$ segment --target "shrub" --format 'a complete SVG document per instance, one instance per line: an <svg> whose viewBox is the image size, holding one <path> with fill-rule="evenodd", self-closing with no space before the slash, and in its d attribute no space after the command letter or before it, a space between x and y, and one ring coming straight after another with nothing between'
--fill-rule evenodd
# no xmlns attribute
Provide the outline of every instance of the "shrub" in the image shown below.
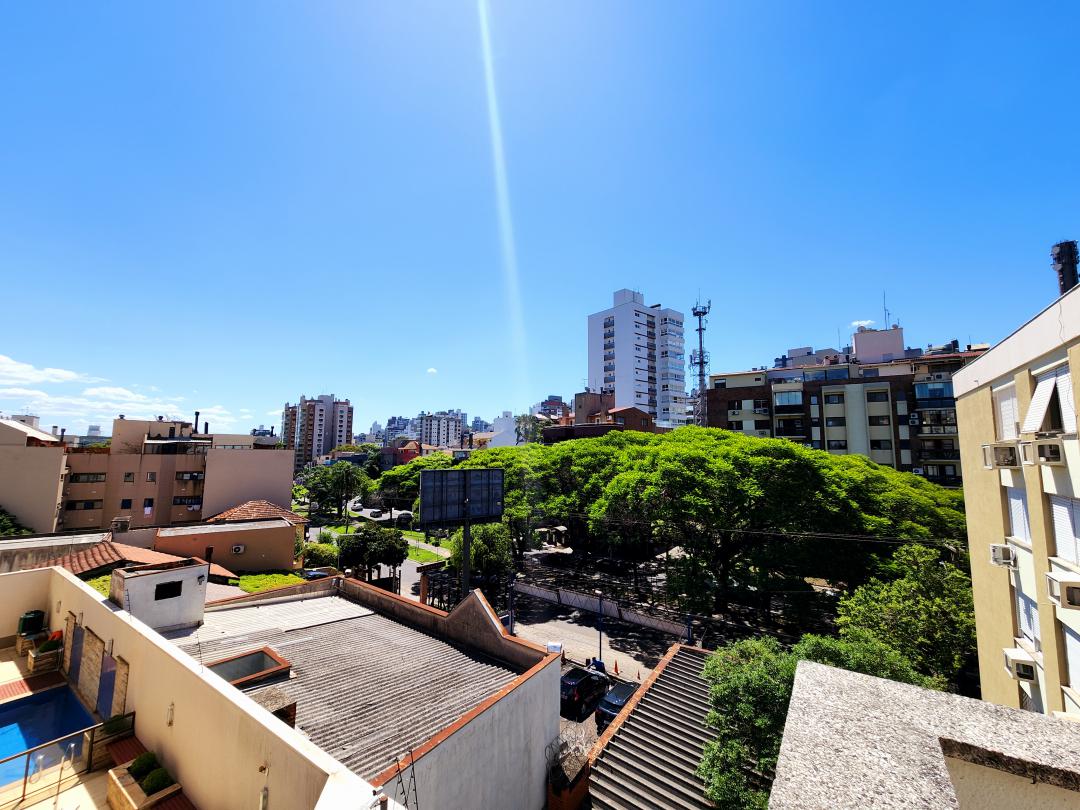
<svg viewBox="0 0 1080 810"><path fill-rule="evenodd" d="M140 786L144 793L148 796L152 795L173 785L175 781L165 768L159 767L152 771L140 782Z"/></svg>
<svg viewBox="0 0 1080 810"><path fill-rule="evenodd" d="M432 538L429 544L436 547L440 547L442 542L441 539L437 538Z"/></svg>
<svg viewBox="0 0 1080 810"><path fill-rule="evenodd" d="M116 715L106 720L102 726L102 733L106 735L114 735L127 730L130 728L129 718L123 715Z"/></svg>
<svg viewBox="0 0 1080 810"><path fill-rule="evenodd" d="M46 641L36 648L36 652L40 654L43 653L47 653L59 649L60 645L60 641L56 639L51 639Z"/></svg>
<svg viewBox="0 0 1080 810"><path fill-rule="evenodd" d="M159 765L155 753L148 751L137 756L128 768L129 773L138 781L142 781L146 777L153 771L159 768Z"/></svg>
<svg viewBox="0 0 1080 810"><path fill-rule="evenodd" d="M318 543L307 545L304 550L304 566L309 567L336 566L338 561L338 547L332 543Z"/></svg>

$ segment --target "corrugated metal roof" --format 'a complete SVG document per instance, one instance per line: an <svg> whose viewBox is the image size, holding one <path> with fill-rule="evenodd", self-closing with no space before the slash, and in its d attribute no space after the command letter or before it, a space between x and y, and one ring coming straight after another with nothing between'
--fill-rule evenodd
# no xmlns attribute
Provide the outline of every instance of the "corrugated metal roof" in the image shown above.
<svg viewBox="0 0 1080 810"><path fill-rule="evenodd" d="M186 651L204 664L267 645L291 663L291 678L248 690L253 694L270 687L283 692L297 701L296 727L314 742L363 778L372 778L508 684L517 676L513 670L396 622L340 597L324 596L280 603L256 604L207 611L203 628L165 634Z"/></svg>
<svg viewBox="0 0 1080 810"><path fill-rule="evenodd" d="M705 743L715 737L715 732L704 726L709 707L709 687L700 674L708 657L707 652L683 646L678 649L597 757L590 772L590 793L593 807L598 809L631 810L644 807L701 809L714 807L704 796L704 785L696 772Z"/></svg>

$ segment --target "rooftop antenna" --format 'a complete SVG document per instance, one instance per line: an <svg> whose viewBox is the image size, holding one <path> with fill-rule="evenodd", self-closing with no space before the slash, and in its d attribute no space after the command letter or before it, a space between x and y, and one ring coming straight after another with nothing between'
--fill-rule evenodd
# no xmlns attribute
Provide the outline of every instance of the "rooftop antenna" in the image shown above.
<svg viewBox="0 0 1080 810"><path fill-rule="evenodd" d="M698 395L696 400L695 417L695 422L698 426L707 427L707 421L706 374L709 362L709 356L704 347L704 334L707 323L706 317L711 308L711 299L702 306L699 299L698 303L693 307L692 314L698 321L697 331L699 344L698 349L692 352L690 366L697 369L698 383Z"/></svg>

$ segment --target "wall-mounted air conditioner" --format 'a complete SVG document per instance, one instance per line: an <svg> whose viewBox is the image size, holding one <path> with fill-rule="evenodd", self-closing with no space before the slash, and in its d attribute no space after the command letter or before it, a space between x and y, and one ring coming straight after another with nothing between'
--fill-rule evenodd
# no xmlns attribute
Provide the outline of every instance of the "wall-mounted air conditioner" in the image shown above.
<svg viewBox="0 0 1080 810"><path fill-rule="evenodd" d="M754 408L752 413L759 415L766 415L770 412L768 408Z"/></svg>
<svg viewBox="0 0 1080 810"><path fill-rule="evenodd" d="M1065 460L1063 443L1060 439L1050 438L1044 439L1037 439L1033 441L1034 449L1034 454L1039 464L1049 466L1065 466Z"/></svg>
<svg viewBox="0 0 1080 810"><path fill-rule="evenodd" d="M231 547L232 554L243 554L247 547L243 544L236 544Z"/></svg>
<svg viewBox="0 0 1080 810"><path fill-rule="evenodd" d="M1015 550L1009 544L990 544L990 561L992 565L1012 568L1016 568L1016 555Z"/></svg>
<svg viewBox="0 0 1080 810"><path fill-rule="evenodd" d="M984 462L984 467L995 469L1016 469L1021 467L1021 457L1019 443L1015 441L1005 441L983 446ZM986 452L989 447L989 454Z"/></svg>
<svg viewBox="0 0 1080 810"><path fill-rule="evenodd" d="M756 435L764 437L768 437L771 431L767 430L757 430Z"/></svg>
<svg viewBox="0 0 1080 810"><path fill-rule="evenodd" d="M911 426L918 426L920 423L920 418L918 414L910 414L908 418L908 424Z"/></svg>
<svg viewBox="0 0 1080 810"><path fill-rule="evenodd" d="M919 475L923 475L924 471L922 467L913 467L911 471L914 474Z"/></svg>
<svg viewBox="0 0 1080 810"><path fill-rule="evenodd" d="M1031 655L1022 648L1017 647L1003 649L1006 670L1013 679L1031 682L1037 680L1035 662Z"/></svg>
<svg viewBox="0 0 1080 810"><path fill-rule="evenodd" d="M1064 609L1080 609L1080 575L1068 575L1060 571L1052 571L1045 574L1049 599L1057 606Z"/></svg>

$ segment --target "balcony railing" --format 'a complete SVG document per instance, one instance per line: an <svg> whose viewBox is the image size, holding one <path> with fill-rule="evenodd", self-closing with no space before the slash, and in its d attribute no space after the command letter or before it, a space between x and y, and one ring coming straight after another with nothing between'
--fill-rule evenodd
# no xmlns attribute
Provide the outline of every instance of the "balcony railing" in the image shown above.
<svg viewBox="0 0 1080 810"><path fill-rule="evenodd" d="M948 460L960 460L960 451L957 449L920 449L915 456L921 461Z"/></svg>

